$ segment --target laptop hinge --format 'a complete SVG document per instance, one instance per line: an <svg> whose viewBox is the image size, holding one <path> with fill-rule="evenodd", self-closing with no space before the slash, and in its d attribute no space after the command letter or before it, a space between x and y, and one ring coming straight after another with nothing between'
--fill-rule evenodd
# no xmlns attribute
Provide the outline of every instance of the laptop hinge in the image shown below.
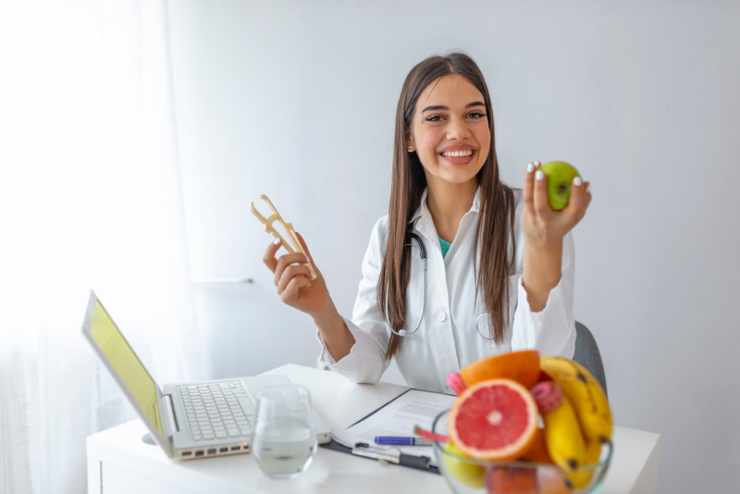
<svg viewBox="0 0 740 494"><path fill-rule="evenodd" d="M168 425L168 429L175 432L180 432L178 421L174 412L174 405L171 394L163 394L162 396L161 403L162 407L165 411L165 415L169 423Z"/></svg>

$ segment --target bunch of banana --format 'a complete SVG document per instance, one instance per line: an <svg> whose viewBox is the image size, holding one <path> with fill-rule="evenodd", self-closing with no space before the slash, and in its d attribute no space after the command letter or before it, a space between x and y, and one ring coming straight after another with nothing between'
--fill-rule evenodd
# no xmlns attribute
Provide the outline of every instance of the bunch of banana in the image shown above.
<svg viewBox="0 0 740 494"><path fill-rule="evenodd" d="M543 357L540 363L541 369L555 381L553 382L544 381L537 384L531 391L542 413L545 424L545 437L548 451L553 460L564 470L569 481L576 488L585 487L591 480L593 470L583 465L594 465L599 461L602 442L611 440L613 429L611 413L606 395L600 385L593 377L589 371L574 361L561 357Z"/></svg>
<svg viewBox="0 0 740 494"><path fill-rule="evenodd" d="M541 369L561 386L564 395L568 397L575 408L583 433L587 439L600 442L611 441L613 430L612 415L606 394L600 384L587 369L575 361L562 357L543 357L540 361Z"/></svg>

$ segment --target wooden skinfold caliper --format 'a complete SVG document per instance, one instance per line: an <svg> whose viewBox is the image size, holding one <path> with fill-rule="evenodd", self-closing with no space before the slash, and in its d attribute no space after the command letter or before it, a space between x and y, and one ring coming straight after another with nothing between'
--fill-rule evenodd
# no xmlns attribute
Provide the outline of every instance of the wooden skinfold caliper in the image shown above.
<svg viewBox="0 0 740 494"><path fill-rule="evenodd" d="M291 223L286 222L279 213L269 197L265 194L261 194L256 200L250 203L250 207L253 214L265 227L265 231L276 239L280 241L282 246L291 253L301 252L307 258L312 280L316 279L316 273L313 266L312 260L303 247ZM254 203L260 200L266 203L271 212L266 215L261 213ZM290 238L286 239L273 225L277 221L285 230Z"/></svg>

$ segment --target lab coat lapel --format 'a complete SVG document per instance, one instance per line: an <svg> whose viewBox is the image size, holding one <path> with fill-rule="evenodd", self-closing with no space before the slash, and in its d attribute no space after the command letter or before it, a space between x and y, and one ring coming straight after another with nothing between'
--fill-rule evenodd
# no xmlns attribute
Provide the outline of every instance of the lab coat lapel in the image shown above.
<svg viewBox="0 0 740 494"><path fill-rule="evenodd" d="M426 241L435 248L439 249L439 238L437 230L430 212L427 206L427 199L428 189L425 189L420 200L420 204L412 217L411 223L414 225L413 229L417 232L423 235ZM480 212L480 186L476 191L472 205L468 213L474 213L477 217ZM453 241L450 252L448 252L448 256L452 258L451 252L457 248Z"/></svg>
<svg viewBox="0 0 740 494"><path fill-rule="evenodd" d="M423 323L427 331L437 333L430 341L431 358L435 361L436 368L442 371L442 376L460 370L460 364L458 352L452 326L445 263L442 257L438 234L426 202L427 196L427 189L422 196L419 207L412 218L414 231L421 235L427 248L428 262L428 278L425 289L425 296L427 300ZM438 386L442 389L446 388L445 382L439 382Z"/></svg>
<svg viewBox="0 0 740 494"><path fill-rule="evenodd" d="M425 189L420 200L420 204L412 218L413 226L414 231L422 235L427 245L439 249L438 240L438 234L431 215L426 203L427 197L427 189Z"/></svg>

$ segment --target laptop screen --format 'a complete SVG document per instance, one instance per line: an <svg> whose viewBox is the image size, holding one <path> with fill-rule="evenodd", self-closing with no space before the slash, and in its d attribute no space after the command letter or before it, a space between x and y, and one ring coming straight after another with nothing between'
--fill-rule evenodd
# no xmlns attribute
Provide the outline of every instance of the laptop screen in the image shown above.
<svg viewBox="0 0 740 494"><path fill-rule="evenodd" d="M85 328L109 369L117 378L119 384L123 386L134 405L152 430L161 438L165 437L159 411L159 393L158 386L137 356L96 296L92 293L85 323Z"/></svg>

